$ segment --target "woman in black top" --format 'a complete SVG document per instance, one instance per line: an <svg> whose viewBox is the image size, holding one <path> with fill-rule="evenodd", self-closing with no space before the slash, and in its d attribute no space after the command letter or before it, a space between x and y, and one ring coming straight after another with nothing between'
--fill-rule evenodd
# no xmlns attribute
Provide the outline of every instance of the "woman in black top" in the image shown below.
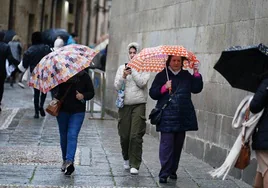
<svg viewBox="0 0 268 188"><path fill-rule="evenodd" d="M94 88L90 77L84 70L66 82L59 85L58 88L58 94L54 97L60 100L63 96L67 92L66 98L65 97L58 116L57 117L57 121L59 126L60 140L62 154L63 164L61 170L67 175L71 175L74 170L74 159L77 146L77 140L85 115L85 110L86 106L85 101L94 98Z"/></svg>

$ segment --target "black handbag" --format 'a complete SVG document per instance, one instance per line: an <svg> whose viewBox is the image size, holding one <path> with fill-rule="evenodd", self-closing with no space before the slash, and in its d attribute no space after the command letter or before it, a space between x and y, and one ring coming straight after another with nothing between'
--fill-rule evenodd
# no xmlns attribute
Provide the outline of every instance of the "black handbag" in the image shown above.
<svg viewBox="0 0 268 188"><path fill-rule="evenodd" d="M149 115L150 123L154 125L158 125L160 123L162 115L163 110L165 109L169 102L170 100L171 102L171 98L169 98L169 100L164 104L162 108L158 109L160 108L156 108L152 109L151 113Z"/></svg>
<svg viewBox="0 0 268 188"><path fill-rule="evenodd" d="M179 87L179 85L176 90L173 94L171 94L169 99L168 100L162 107L163 108L153 108L149 115L150 123L153 125L158 125L160 123L163 111L168 105L169 103L172 99L172 98L177 91Z"/></svg>

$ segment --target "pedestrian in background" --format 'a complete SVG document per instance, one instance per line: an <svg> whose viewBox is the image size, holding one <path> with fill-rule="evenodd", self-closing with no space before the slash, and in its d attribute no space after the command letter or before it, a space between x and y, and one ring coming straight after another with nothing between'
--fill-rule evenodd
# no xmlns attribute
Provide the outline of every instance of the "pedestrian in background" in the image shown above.
<svg viewBox="0 0 268 188"><path fill-rule="evenodd" d="M254 95L249 107L247 111L245 117L246 115L245 119L248 120L250 112L255 113L253 114L258 113L262 111L264 109L262 116L258 122L254 131L252 135L252 149L255 150L256 154L257 162L257 167L254 185L254 188L268 188L268 172L267 174L268 166L268 135L267 137L268 129L268 76L268 72L265 72L260 78L261 82L255 94Z"/></svg>
<svg viewBox="0 0 268 188"><path fill-rule="evenodd" d="M54 46L52 50L53 51L54 51L64 46L64 41L63 40L59 35L56 40L54 42ZM53 100L54 97L57 92L57 86L55 89L54 87L51 91L51 97Z"/></svg>
<svg viewBox="0 0 268 188"><path fill-rule="evenodd" d="M149 73L140 73L128 67L127 68L127 64L122 64L118 69L115 78L114 85L117 90L121 90L123 83L125 88L124 90L125 94L124 100L124 104L123 108L119 108L118 131L120 137L120 141L124 163L124 169L130 169L130 174L138 174L140 166L142 159L142 149L143 137L145 133L146 129L146 120L145 115L147 98L148 94L147 89L147 85L150 75ZM127 48L129 60L135 56L138 51L138 43L130 43Z"/></svg>
<svg viewBox="0 0 268 188"><path fill-rule="evenodd" d="M32 44L23 55L23 60L22 65L25 70L29 67L30 67L30 72L31 74L38 63L39 63L41 59L49 53L51 52L51 50L48 45L43 44L42 37L42 33L40 32L35 32L32 34L31 41L32 39ZM39 90L34 88L34 103L35 113L34 118L39 118L39 113L40 111L40 115L44 117L45 115L44 106L43 108L46 97L46 94L42 93L40 95L40 91Z"/></svg>
<svg viewBox="0 0 268 188"><path fill-rule="evenodd" d="M108 50L108 44L107 44L100 58L100 70L104 71L105 73L106 66L106 62Z"/></svg>
<svg viewBox="0 0 268 188"><path fill-rule="evenodd" d="M77 44L78 42L78 35L75 33L71 33L71 34L68 39L67 41L67 45L72 44Z"/></svg>
<svg viewBox="0 0 268 188"><path fill-rule="evenodd" d="M21 61L22 53L22 46L20 37L17 35L16 34L8 44L10 47L11 53L12 51L12 56L19 62ZM13 65L15 66L15 70L11 73L10 78L10 84L12 88L14 83L15 83L17 75L20 74L19 82L22 84L21 82L22 76L22 75L19 70L18 67L18 65ZM21 84L20 86L22 87Z"/></svg>
<svg viewBox="0 0 268 188"><path fill-rule="evenodd" d="M6 60L10 61L9 62L9 64L13 64L15 65L20 63L15 59L13 58L12 53L8 44L7 44L3 41L5 34L4 32L0 32L0 111L2 111L1 104L2 106L2 99L4 91L4 85L7 74L6 69Z"/></svg>
<svg viewBox="0 0 268 188"><path fill-rule="evenodd" d="M194 69L194 74L192 75L186 70L182 70L183 62L187 58L179 56L169 56L166 63L167 69L157 74L149 91L149 95L153 100L157 100L156 108L161 108L169 100L170 96L169 90L173 94L172 99L163 111L161 118L160 124L156 126L156 131L161 133L159 153L161 168L159 175L159 183L167 183L167 178L177 179L177 174L176 174L185 137L185 131L194 131L198 130L197 120L194 108L191 99L191 93L197 93L201 92L203 85L201 74L199 74L197 66ZM167 80L167 75L168 73L169 80Z"/></svg>
<svg viewBox="0 0 268 188"><path fill-rule="evenodd" d="M57 120L59 128L60 138L60 142L62 154L63 163L61 168L62 172L65 172L65 175L71 175L75 169L74 166L74 160L77 147L77 143L78 135L82 126L83 121L85 116L86 103L84 102L87 100L91 100L94 96L94 89L91 78L85 71L82 71L70 79L66 82L59 85L58 88L58 92L54 97L59 100L66 94L64 99L58 117L57 115Z"/></svg>

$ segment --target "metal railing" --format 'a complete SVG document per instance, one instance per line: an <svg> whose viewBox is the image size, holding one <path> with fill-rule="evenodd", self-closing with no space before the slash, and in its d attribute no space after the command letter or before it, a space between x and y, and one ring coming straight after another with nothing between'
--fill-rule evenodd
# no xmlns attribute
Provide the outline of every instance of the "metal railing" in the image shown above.
<svg viewBox="0 0 268 188"><path fill-rule="evenodd" d="M98 116L100 119L104 119L105 113L105 97L106 79L106 74L104 71L97 69L89 69L89 75L90 75L94 86L95 94L94 98L86 103L86 112L88 112L90 113L92 117L94 117L94 113L100 113L100 117Z"/></svg>

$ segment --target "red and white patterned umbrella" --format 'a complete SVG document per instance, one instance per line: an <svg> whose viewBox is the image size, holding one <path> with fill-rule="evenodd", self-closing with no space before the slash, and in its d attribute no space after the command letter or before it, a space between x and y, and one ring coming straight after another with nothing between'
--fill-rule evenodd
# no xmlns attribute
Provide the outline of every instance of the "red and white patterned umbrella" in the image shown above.
<svg viewBox="0 0 268 188"><path fill-rule="evenodd" d="M192 69L194 64L199 63L199 62L194 54L182 46L163 45L161 46L153 47L149 48L145 48L139 53L131 59L131 60L128 64L128 66L140 72L159 72L163 70L166 66L166 62L168 58L169 55L186 57L189 60L182 63L184 63L184 68L190 68Z"/></svg>

